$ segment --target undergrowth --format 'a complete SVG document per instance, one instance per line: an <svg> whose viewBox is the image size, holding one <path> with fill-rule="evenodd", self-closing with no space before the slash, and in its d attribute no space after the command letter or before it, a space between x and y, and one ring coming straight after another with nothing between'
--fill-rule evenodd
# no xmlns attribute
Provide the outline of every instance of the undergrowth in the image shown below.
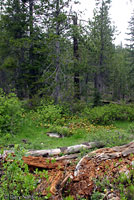
<svg viewBox="0 0 134 200"><path fill-rule="evenodd" d="M0 105L0 137L1 135L0 147L4 146L11 147L16 144L20 144L28 149L46 149L72 145L79 144L83 142L99 141L103 141L105 145L110 147L117 145L121 145L133 140L134 138L134 125L132 121L134 118L134 105L120 105L112 104L100 107L96 107L92 108L90 106L82 105L82 109L77 112L77 116L75 113L71 114L71 109L69 112L69 106L55 105L54 102L42 100L38 106L31 110L27 109L25 105L18 99L14 93L11 93L7 95L1 90L0 95L1 104ZM47 136L46 132L54 132L65 137L63 138L51 138ZM114 122L120 122L120 126ZM127 126L124 125L127 119ZM122 119L122 122L118 121Z"/></svg>
<svg viewBox="0 0 134 200"><path fill-rule="evenodd" d="M134 198L134 165L133 160L130 165L128 165L126 170L124 171L126 172L119 172L119 174L114 178L110 177L108 178L107 176L103 177L99 177L98 179L94 179L94 181L95 187L93 192L91 196L91 200L99 200L104 199L104 195L105 196L109 193L114 193L119 195L121 200L133 200ZM120 167L119 165L118 167Z"/></svg>
<svg viewBox="0 0 134 200"><path fill-rule="evenodd" d="M97 107L82 106L82 110L72 114L66 106L66 108L62 105L55 105L52 101L48 102L43 101L35 108L31 110L27 109L25 105L18 99L14 93L11 93L7 95L2 91L0 91L0 134L1 138L0 143L0 148L8 148L14 147L19 144L26 149L46 149L69 146L85 142L102 141L106 147L109 147L122 145L134 140L134 105L119 105L113 104ZM31 194L37 184L34 178L29 175L27 167L24 163L20 162L20 157L15 158L10 155L8 159L15 161L12 163L8 162L2 165L6 172L1 178L0 189L0 196L2 199L13 196L27 196ZM134 195L134 184L133 186L134 169L132 169L129 174L129 178L121 174L114 184L113 182L113 186L116 190L116 184L119 185L119 190L122 200L129 199ZM53 132L65 137L57 138L51 138L46 134L49 132ZM102 194L98 191L95 191L91 199L101 199ZM103 180L101 190L105 190L109 182L104 182ZM70 196L64 199L74 199ZM81 152L82 157L86 152ZM10 193L13 189L15 193ZM123 188L125 185L125 191ZM124 192L125 196L122 196Z"/></svg>
<svg viewBox="0 0 134 200"><path fill-rule="evenodd" d="M115 121L133 121L134 119L134 105L128 105L122 104L124 105L113 104L109 104L109 105L94 107L96 108L85 108L85 110L84 114L89 120L91 122L95 124L103 124L101 125L111 124Z"/></svg>

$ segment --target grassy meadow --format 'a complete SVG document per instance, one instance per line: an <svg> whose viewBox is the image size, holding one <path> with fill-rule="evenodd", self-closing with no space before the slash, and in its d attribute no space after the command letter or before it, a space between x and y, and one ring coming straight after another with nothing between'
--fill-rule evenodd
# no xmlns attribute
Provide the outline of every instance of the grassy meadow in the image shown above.
<svg viewBox="0 0 134 200"><path fill-rule="evenodd" d="M41 100L39 104L33 107L29 107L28 102L23 102L18 99L14 93L11 93L7 95L2 91L0 93L0 137L1 135L0 146L2 148L10 148L17 144L22 146L27 149L50 149L59 147L68 146L79 144L85 142L97 141L101 141L108 147L124 144L134 140L134 105L119 104L112 104L96 107L85 105L80 104L70 107L70 105L55 105L52 101L48 101L44 99ZM61 138L52 138L46 135L49 132L61 134Z"/></svg>

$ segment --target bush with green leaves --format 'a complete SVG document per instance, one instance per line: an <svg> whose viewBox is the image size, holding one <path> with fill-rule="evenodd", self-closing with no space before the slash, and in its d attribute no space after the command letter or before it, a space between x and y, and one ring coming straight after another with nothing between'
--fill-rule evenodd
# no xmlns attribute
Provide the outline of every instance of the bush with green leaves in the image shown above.
<svg viewBox="0 0 134 200"><path fill-rule="evenodd" d="M20 126L21 126L23 110L21 104L21 102L17 97L15 93L5 94L1 88L0 93L0 132L3 133L12 133L12 134L16 133Z"/></svg>
<svg viewBox="0 0 134 200"><path fill-rule="evenodd" d="M133 200L134 198L134 172L133 166L132 168L131 167L131 166L129 166L131 169L127 170L126 171L125 173L121 173L119 177L115 180L115 188L117 184L118 186L118 187L120 194L121 200ZM134 165L132 164L132 166ZM133 160L132 162L133 163Z"/></svg>
<svg viewBox="0 0 134 200"><path fill-rule="evenodd" d="M57 133L62 136L70 136L74 133L73 132L70 128L66 127L62 126L64 127L60 126L52 126L46 131L52 133Z"/></svg>
<svg viewBox="0 0 134 200"><path fill-rule="evenodd" d="M53 102L49 102L49 104L43 104L38 107L36 111L31 111L31 115L32 119L34 119L37 124L47 124L45 123L52 124L59 124L63 125L65 120L62 106L53 104Z"/></svg>
<svg viewBox="0 0 134 200"><path fill-rule="evenodd" d="M134 120L134 106L132 105L122 105L114 104L110 104L108 105L102 106L91 108L86 108L84 112L84 114L86 114L88 119L93 123L96 124L101 124L105 125L106 124L110 124L116 120L126 120L130 121Z"/></svg>
<svg viewBox="0 0 134 200"><path fill-rule="evenodd" d="M28 167L24 162L22 159L22 154L23 156L24 151L20 149L18 145L16 145L14 155L10 154L6 157L7 162L3 162L2 168L4 173L3 174L1 177L0 182L0 199L4 200L19 199L33 199L32 196L33 194L31 193L35 190L37 183L37 182L32 174L29 173Z"/></svg>
<svg viewBox="0 0 134 200"><path fill-rule="evenodd" d="M104 195L107 191L116 192L118 194L119 194L121 200L133 200L134 198L134 162L133 160L129 166L128 164L126 171L124 172L119 173L115 178L110 177L109 179L106 175L106 177L99 177L99 178L94 180L94 182L96 186L94 191L93 192L91 199L98 200L96 199L104 199ZM121 167L119 166L118 166L119 168ZM132 156L133 158L133 153ZM101 197L102 195L102 198Z"/></svg>

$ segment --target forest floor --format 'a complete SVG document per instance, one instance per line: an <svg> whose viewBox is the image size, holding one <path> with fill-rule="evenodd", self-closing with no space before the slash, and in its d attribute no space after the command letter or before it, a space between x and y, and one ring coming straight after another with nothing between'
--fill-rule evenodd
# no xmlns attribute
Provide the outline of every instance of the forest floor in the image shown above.
<svg viewBox="0 0 134 200"><path fill-rule="evenodd" d="M75 131L75 134L70 135L69 137L57 138L52 138L46 135L50 128L40 127L34 127L33 124L26 126L24 125L20 133L14 136L5 138L1 138L1 145L2 147L6 139L7 142L4 146L9 149L17 144L19 144L27 149L51 149L59 147L65 147L78 144L85 142L89 142L100 141L104 142L105 148L99 149L82 149L77 156L68 159L62 154L58 157L50 158L28 156L29 157L23 157L24 162L27 163L32 174L37 167L40 171L44 169L48 171L48 179L43 178L37 188L37 190L44 198L44 196L49 199L60 200L65 199L70 200L89 199L93 200L101 199L105 200L109 199L114 200L125 199L123 196L121 199L121 195L128 195L129 200L134 195L134 191L131 187L131 181L133 181L134 171L130 172L133 168L134 156L133 157L134 149L134 144L133 142L126 146L119 148L113 148L116 146L124 145L134 140L134 122L116 122L109 126L96 126L82 120L78 121L69 122L69 128ZM132 150L124 156L123 152L127 151L128 149ZM124 176L122 173L127 173L129 173ZM117 189L117 185L121 185ZM121 188L125 185L125 189ZM45 189L49 187L49 191ZM77 173L77 175L73 174Z"/></svg>
<svg viewBox="0 0 134 200"><path fill-rule="evenodd" d="M131 142L134 138L134 122L129 122L125 121L123 122L119 121L115 122L111 125L104 126L100 125L94 125L83 119L79 119L71 121L63 126L68 127L69 131L74 133L66 137L57 138L53 138L48 136L47 133L50 132L50 127L54 125L51 124L46 127L39 125L41 126L35 126L35 124L31 121L28 123L24 123L22 127L18 132L17 134L6 134L2 137L1 135L0 145L1 149L3 147L9 148L14 147L15 143L20 145L26 149L46 149L70 146L80 144L86 142L102 141L104 142L106 147L111 147L125 144ZM51 132L55 133L55 129L51 129L54 130Z"/></svg>
<svg viewBox="0 0 134 200"><path fill-rule="evenodd" d="M134 147L134 142L130 143L119 147L109 148L104 148L96 150L90 153L85 156L80 160L78 158L72 159L68 159L62 158L56 161L57 162L52 162L52 158L35 157L29 156L27 157L23 157L25 163L28 164L30 171L33 172L35 168L39 167L37 168L48 170L48 179L43 178L37 188L37 191L43 196L47 196L49 193L49 199L60 200L64 199L68 196L68 200L72 199L77 200L91 199L98 200L118 200L123 199L120 195L126 195L127 199L133 199L134 191L132 190L129 191L132 181L133 177ZM121 190L123 186L123 191Z"/></svg>

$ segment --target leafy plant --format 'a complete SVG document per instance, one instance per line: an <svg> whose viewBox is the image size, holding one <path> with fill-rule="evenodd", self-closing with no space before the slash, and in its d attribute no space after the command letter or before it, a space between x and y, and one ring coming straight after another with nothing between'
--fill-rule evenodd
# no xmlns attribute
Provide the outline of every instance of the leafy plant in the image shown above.
<svg viewBox="0 0 134 200"><path fill-rule="evenodd" d="M49 105L45 106L47 105L43 106L45 105L39 107L37 111L40 115L41 119L45 122L46 121L50 123L56 123L54 122L60 119L61 119L62 115L61 116L62 108L60 106L56 105L51 104L53 105Z"/></svg>
<svg viewBox="0 0 134 200"><path fill-rule="evenodd" d="M23 119L22 115L24 110L22 109L20 100L17 98L15 93L11 93L7 95L1 90L0 91L0 126L1 134L6 133L4 132L15 134L21 125Z"/></svg>
<svg viewBox="0 0 134 200"><path fill-rule="evenodd" d="M32 193L34 189L35 190L37 183L33 175L29 173L28 166L23 162L22 157L24 150L20 149L18 145L17 146L16 144L14 156L13 154L8 154L8 156L6 158L6 162L3 162L3 167L4 173L1 177L0 184L0 199L4 200L9 199L23 199L27 198L31 199L33 195Z"/></svg>
<svg viewBox="0 0 134 200"><path fill-rule="evenodd" d="M66 127L56 126L51 126L48 130L48 132L58 133L59 135L64 136L69 136L73 134L73 132L70 128Z"/></svg>
<svg viewBox="0 0 134 200"><path fill-rule="evenodd" d="M86 108L84 113L88 116L87 117L90 121L91 122L97 124L102 124L104 125L113 123L116 120L126 120L130 121L134 119L134 106L130 105L126 105L110 104L111 105L100 106L92 108Z"/></svg>
<svg viewBox="0 0 134 200"><path fill-rule="evenodd" d="M117 191L120 195L120 199L123 200L133 200L134 198L134 175L133 160L132 163L129 167L128 165L128 170L125 171L127 172L120 173L119 176L113 179L109 178L111 179L100 177L99 179L95 179L94 182L96 186L95 190L92 195L91 199L101 199L101 196L99 198L99 194L100 195L104 194L107 189L113 191Z"/></svg>
<svg viewBox="0 0 134 200"><path fill-rule="evenodd" d="M38 107L35 111L32 110L29 115L38 126L46 126L46 124L47 124L64 125L65 121L65 113L64 115L62 106L58 105L55 105L51 102L47 103L49 104L42 104L39 106Z"/></svg>
<svg viewBox="0 0 134 200"><path fill-rule="evenodd" d="M91 197L91 200L102 200L104 196L102 194L102 192L101 194L98 190L97 192L94 192Z"/></svg>
<svg viewBox="0 0 134 200"><path fill-rule="evenodd" d="M132 134L134 134L134 125L130 125L128 129L128 132Z"/></svg>

